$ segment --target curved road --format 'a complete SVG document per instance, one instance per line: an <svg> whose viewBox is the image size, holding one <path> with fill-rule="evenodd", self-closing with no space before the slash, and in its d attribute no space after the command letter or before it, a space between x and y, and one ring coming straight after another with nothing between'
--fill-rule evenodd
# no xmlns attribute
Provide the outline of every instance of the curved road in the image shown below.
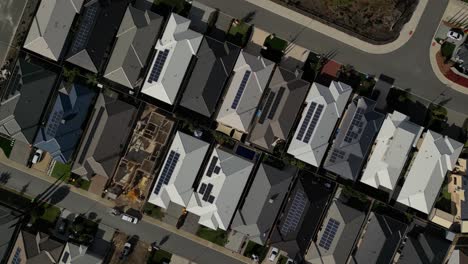
<svg viewBox="0 0 468 264"><path fill-rule="evenodd" d="M468 113L468 95L453 90L441 82L435 75L430 64L429 51L432 39L448 3L448 0L430 0L426 7L415 32L408 42L400 48L393 52L380 55L369 54L332 38L298 24L243 0L197 0L200 2L215 8L219 8L222 12L234 17L241 18L250 12L255 11L254 17L250 23L272 33L276 33L279 37L290 40L296 37L295 43L319 54L335 51L336 55L332 58L340 63L353 65L357 70L378 76L384 74L395 79L394 85L402 89L411 89L412 93L432 102L448 101L444 106L460 113L456 119L463 122L464 118Z"/></svg>

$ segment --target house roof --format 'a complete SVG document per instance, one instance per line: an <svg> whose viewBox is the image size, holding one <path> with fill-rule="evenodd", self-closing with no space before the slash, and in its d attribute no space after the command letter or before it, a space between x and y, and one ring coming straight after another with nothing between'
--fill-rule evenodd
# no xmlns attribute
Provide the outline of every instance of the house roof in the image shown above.
<svg viewBox="0 0 468 264"><path fill-rule="evenodd" d="M447 137L432 131L428 130L425 134L422 144L417 153L415 158L410 167L403 186L398 196L397 201L407 206L428 214L431 210L436 199L447 172L453 169L458 158L463 148L463 144Z"/></svg>
<svg viewBox="0 0 468 264"><path fill-rule="evenodd" d="M265 88L268 83L274 67L275 63L260 56L255 56L243 50L239 56L234 67L233 73L228 85L227 91L217 116L216 120L237 130L246 133L249 131L249 127ZM245 87L243 90L239 89L245 77ZM236 99L237 104L233 104Z"/></svg>
<svg viewBox="0 0 468 264"><path fill-rule="evenodd" d="M65 246L66 245L54 239L48 235L42 233L38 233L35 235L25 231L21 230L20 235L23 241L23 249L25 250L26 260L29 263L47 264L51 263L55 263L59 262L61 256Z"/></svg>
<svg viewBox="0 0 468 264"><path fill-rule="evenodd" d="M407 228L407 225L390 217L383 215L371 213L366 229L365 233L353 258L356 263L375 263L388 264L392 263L394 255L398 248L400 241L402 240Z"/></svg>
<svg viewBox="0 0 468 264"><path fill-rule="evenodd" d="M248 239L257 243L264 245L269 236L271 230L286 195L288 191L292 180L297 172L297 168L288 167L283 170L280 170L269 165L261 164L255 176L254 180L246 197L233 219L231 226L232 229L248 236Z"/></svg>
<svg viewBox="0 0 468 264"><path fill-rule="evenodd" d="M270 238L271 245L287 252L288 257L298 260L302 259L309 246L311 240L320 224L323 214L327 211L327 206L334 189L334 182L325 182L318 181L315 177L313 181L307 174L297 182L294 188L290 193L287 203L284 209L275 225Z"/></svg>
<svg viewBox="0 0 468 264"><path fill-rule="evenodd" d="M306 105L304 108L300 121L289 146L288 153L298 159L314 166L318 167L324 157L329 144L329 140L332 134L338 120L342 115L350 96L352 92L352 88L344 83L332 81L329 87L324 86L318 83L313 83L311 88L305 100ZM313 113L317 113L317 123L315 129L311 123ZM317 112L318 105L323 105L323 113ZM307 137L307 131L310 131Z"/></svg>
<svg viewBox="0 0 468 264"><path fill-rule="evenodd" d="M227 230L233 217L247 181L254 165L251 161L230 153L220 148L214 148L199 184L198 191L193 193L186 210L200 217L198 224L214 229L218 229Z"/></svg>
<svg viewBox="0 0 468 264"><path fill-rule="evenodd" d="M190 20L176 14L172 13L168 21L162 37L157 41L155 49L158 50L152 60L151 65L142 88L142 92L147 95L169 104L173 105L190 64L192 58L197 52L202 41L203 35L189 29ZM155 62L159 63L155 68ZM158 55L160 59L157 61Z"/></svg>
<svg viewBox="0 0 468 264"><path fill-rule="evenodd" d="M358 237L362 225L366 217L365 213L360 211L345 204L339 200L337 200L332 203L324 220L322 228L318 233L316 241L312 242L305 258L307 262L312 263L335 264L346 263L353 247L355 241Z"/></svg>
<svg viewBox="0 0 468 264"><path fill-rule="evenodd" d="M148 202L167 209L171 201L172 202L184 207L188 205L189 201L193 194L193 186L199 170L206 155L210 144L199 139L191 136L182 132L178 131L175 136L164 162L149 198ZM171 152L179 154L172 173L166 171L170 170L172 162Z"/></svg>
<svg viewBox="0 0 468 264"><path fill-rule="evenodd" d="M57 75L53 72L49 71L38 65L19 59L17 64L12 74L10 82L5 95L2 99L0 110L0 126L5 134L22 141L28 144L32 144L41 122L41 117L45 109L54 86Z"/></svg>
<svg viewBox="0 0 468 264"><path fill-rule="evenodd" d="M126 10L128 4L128 0L96 0L87 2L85 6L78 29L71 44L67 57L67 61L88 70L96 73L100 71L104 63L105 56L114 40L115 35Z"/></svg>
<svg viewBox="0 0 468 264"><path fill-rule="evenodd" d="M86 121L88 113L97 93L85 86L77 84L72 84L71 86L61 88L56 99L52 110L44 127L40 129L35 141L34 146L35 146L50 153L53 158L59 162L66 163L70 160L80 139L83 132L82 128Z"/></svg>
<svg viewBox="0 0 468 264"><path fill-rule="evenodd" d="M301 79L297 74L286 69L277 67L269 84L268 95L264 97L266 101L261 110L259 118L255 119L254 127L250 134L249 141L254 144L270 151L272 151L277 140L286 140L293 125L308 91L310 83Z"/></svg>
<svg viewBox="0 0 468 264"><path fill-rule="evenodd" d="M68 34L73 22L75 15L79 13L84 0L42 0L34 18L25 41L24 48L39 54L55 61L59 60Z"/></svg>
<svg viewBox="0 0 468 264"><path fill-rule="evenodd" d="M11 241L14 241L17 235L16 230L18 219L16 212L12 209L2 205L0 205L0 216L2 220L0 224L0 261L7 263L6 262L8 258L9 249L11 246Z"/></svg>
<svg viewBox="0 0 468 264"><path fill-rule="evenodd" d="M393 114L388 114L375 141L372 153L364 171L361 181L366 184L375 188L383 187L387 190L393 190L400 176L411 149L416 146L416 144L421 135L423 129L424 128L409 121L409 117L394 110Z"/></svg>
<svg viewBox="0 0 468 264"><path fill-rule="evenodd" d="M180 103L182 106L208 117L210 117L216 109L217 103L224 89L225 84L229 77L239 55L240 48L228 42L221 42L212 38L205 36L201 44L197 54L197 60Z"/></svg>
<svg viewBox="0 0 468 264"><path fill-rule="evenodd" d="M341 123L340 129L324 163L324 168L327 170L337 174L343 178L355 181L358 177L374 139L380 128L385 117L374 110L376 102L364 97L356 97L349 106L344 118Z"/></svg>
<svg viewBox="0 0 468 264"><path fill-rule="evenodd" d="M160 31L164 18L150 11L142 11L129 5L116 36L117 39L105 72L104 77L115 82L132 89L137 86L140 80L140 74L145 67L153 45Z"/></svg>
<svg viewBox="0 0 468 264"><path fill-rule="evenodd" d="M73 167L73 172L83 176L90 178L96 174L110 178L113 174L116 166L124 149L127 140L132 128L133 121L137 111L136 107L115 98L100 93L97 99L89 125L85 134Z"/></svg>

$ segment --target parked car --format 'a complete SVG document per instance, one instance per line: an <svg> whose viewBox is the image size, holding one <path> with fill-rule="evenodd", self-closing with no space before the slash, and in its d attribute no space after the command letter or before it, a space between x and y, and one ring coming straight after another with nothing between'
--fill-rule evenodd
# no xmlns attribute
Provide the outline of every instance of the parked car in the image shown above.
<svg viewBox="0 0 468 264"><path fill-rule="evenodd" d="M127 241L124 245L124 247L119 257L119 259L122 259L130 254L132 248L132 244L128 242Z"/></svg>
<svg viewBox="0 0 468 264"><path fill-rule="evenodd" d="M127 214L122 214L121 219L128 222L135 224L137 224L139 220L137 220L139 219L135 217Z"/></svg>
<svg viewBox="0 0 468 264"><path fill-rule="evenodd" d="M279 251L277 248L273 247L271 251L270 258L269 256L269 261L273 262L277 258Z"/></svg>
<svg viewBox="0 0 468 264"><path fill-rule="evenodd" d="M459 41L462 40L464 35L462 31L454 29L452 29L448 31L447 36L448 37L455 40Z"/></svg>
<svg viewBox="0 0 468 264"><path fill-rule="evenodd" d="M287 262L286 260L286 264L294 264L294 262L291 258L288 258Z"/></svg>
<svg viewBox="0 0 468 264"><path fill-rule="evenodd" d="M32 164L35 164L39 162L40 161L41 161L44 151L40 149L37 149L32 158Z"/></svg>
<svg viewBox="0 0 468 264"><path fill-rule="evenodd" d="M122 212L118 209L114 208L113 207L110 211L110 215L111 214L115 216L117 216L121 215Z"/></svg>
<svg viewBox="0 0 468 264"><path fill-rule="evenodd" d="M257 255L253 254L252 255L251 257L254 262L257 263L259 262L259 257Z"/></svg>

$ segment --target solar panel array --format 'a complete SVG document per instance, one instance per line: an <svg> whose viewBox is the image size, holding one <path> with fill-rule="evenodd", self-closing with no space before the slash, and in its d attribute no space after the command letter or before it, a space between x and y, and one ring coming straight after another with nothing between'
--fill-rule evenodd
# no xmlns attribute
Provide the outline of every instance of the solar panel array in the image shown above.
<svg viewBox="0 0 468 264"><path fill-rule="evenodd" d="M62 110L58 110L60 111L55 111L50 119L49 123L47 127L46 134L51 137L55 137L57 131L63 117L64 113Z"/></svg>
<svg viewBox="0 0 468 264"><path fill-rule="evenodd" d="M162 69L167 59L169 53L169 49L164 49L166 50L160 50L158 51L156 59L155 59L153 67L148 80L149 83L156 82L158 81L162 71Z"/></svg>
<svg viewBox="0 0 468 264"><path fill-rule="evenodd" d="M303 122L296 137L297 140L302 140L302 139L311 120L312 116L313 113L318 103L312 102L307 112Z"/></svg>
<svg viewBox="0 0 468 264"><path fill-rule="evenodd" d="M173 173L180 156L180 154L176 152L171 150L162 172L160 176L154 192L157 196L158 195L161 189L163 184L167 185Z"/></svg>
<svg viewBox="0 0 468 264"><path fill-rule="evenodd" d="M236 109L244 91L249 78L251 74L251 71L247 69L240 84L235 97L232 103L231 107L232 109Z"/></svg>
<svg viewBox="0 0 468 264"><path fill-rule="evenodd" d="M299 190L295 195L291 206L288 212L285 220L280 229L282 234L282 235L286 235L296 229L303 214L306 207L307 201L307 197L303 191Z"/></svg>
<svg viewBox="0 0 468 264"><path fill-rule="evenodd" d="M309 143L310 140L313 132L323 111L324 105L320 104L319 104L316 111L315 112L311 122L309 126L305 135L304 140L305 143Z"/></svg>
<svg viewBox="0 0 468 264"><path fill-rule="evenodd" d="M354 116L350 126L345 136L344 141L350 144L353 140L358 139L359 136L362 131L362 126L363 128L364 123L362 120L362 118L364 114L365 109L361 108L357 108L357 109ZM354 132L355 128L357 128L357 132Z"/></svg>
<svg viewBox="0 0 468 264"><path fill-rule="evenodd" d="M203 183L202 183L199 189L199 193L202 194L204 194L205 190L206 192L207 184Z"/></svg>
<svg viewBox="0 0 468 264"><path fill-rule="evenodd" d="M333 163L335 163L337 159L343 159L345 154L347 153L341 150L335 149L334 149L330 157L329 161Z"/></svg>
<svg viewBox="0 0 468 264"><path fill-rule="evenodd" d="M206 174L209 177L211 177L216 165L218 161L218 157L214 156L213 157L211 161L207 171Z"/></svg>
<svg viewBox="0 0 468 264"><path fill-rule="evenodd" d="M21 248L17 247L19 248L16 248L15 254L12 260L11 264L20 264L22 262L21 255Z"/></svg>
<svg viewBox="0 0 468 264"><path fill-rule="evenodd" d="M221 168L218 166L216 166L213 172L216 174L219 174Z"/></svg>
<svg viewBox="0 0 468 264"><path fill-rule="evenodd" d="M318 245L327 250L330 248L331 243L332 243L335 236L338 228L340 224L340 222L332 218L330 218L328 222L324 232Z"/></svg>
<svg viewBox="0 0 468 264"><path fill-rule="evenodd" d="M285 88L283 87L281 87L278 92L278 95L277 95L269 113L268 118L269 119L271 120L274 116L280 103L285 91Z"/></svg>
<svg viewBox="0 0 468 264"><path fill-rule="evenodd" d="M266 118L268 111L270 108L273 102L274 96L275 98L275 94L274 92L270 92L267 99L266 103L262 111L262 113L259 119L259 123L262 124L263 124Z"/></svg>
<svg viewBox="0 0 468 264"><path fill-rule="evenodd" d="M208 199L208 202L212 204L214 201L215 197L212 195L210 195Z"/></svg>
<svg viewBox="0 0 468 264"><path fill-rule="evenodd" d="M202 200L204 201L208 201L208 200L211 195L212 190L214 186L212 185L214 184L208 184L206 190L203 194Z"/></svg>
<svg viewBox="0 0 468 264"><path fill-rule="evenodd" d="M99 6L98 2L95 4L90 6L86 8L83 15L83 19L81 23L71 48L71 53L75 53L81 50L85 47L93 26L97 17Z"/></svg>

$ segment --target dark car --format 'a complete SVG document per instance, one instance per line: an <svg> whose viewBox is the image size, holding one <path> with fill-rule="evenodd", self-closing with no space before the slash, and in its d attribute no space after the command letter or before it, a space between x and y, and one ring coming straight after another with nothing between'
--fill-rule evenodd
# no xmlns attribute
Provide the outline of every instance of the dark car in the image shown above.
<svg viewBox="0 0 468 264"><path fill-rule="evenodd" d="M119 257L119 259L123 259L131 253L132 246L133 245L128 242L126 243L125 243L124 247Z"/></svg>

